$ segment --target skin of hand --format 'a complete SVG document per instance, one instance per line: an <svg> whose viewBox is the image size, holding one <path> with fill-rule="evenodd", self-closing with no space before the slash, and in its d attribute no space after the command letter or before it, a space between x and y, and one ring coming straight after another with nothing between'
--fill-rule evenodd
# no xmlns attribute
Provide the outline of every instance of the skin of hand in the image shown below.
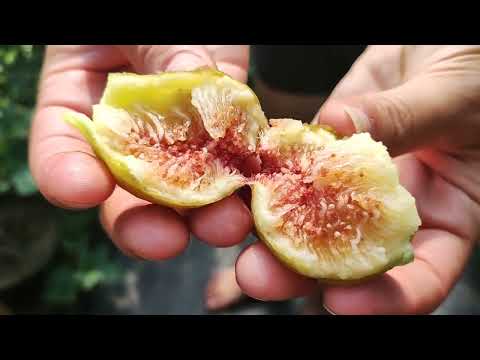
<svg viewBox="0 0 480 360"><path fill-rule="evenodd" d="M61 117L65 110L72 110L91 116L92 105L98 103L104 89L108 73L123 71L142 73L155 73L164 71L189 70L204 66L215 67L240 81L247 81L249 46L214 45L200 46L165 45L155 46L96 46L51 46L47 48L40 80L38 97L30 134L29 151L30 169L41 193L54 205L69 209L83 209L100 206L100 218L104 228L113 241L123 252L132 257L151 260L167 259L179 255L188 245L190 232L213 246L230 246L243 241L252 228L252 219L248 208L238 195L234 195L211 206L182 213L138 199L117 186L103 163L96 158L91 148L78 131L64 122Z"/></svg>
<svg viewBox="0 0 480 360"><path fill-rule="evenodd" d="M401 182L415 197L422 224L413 241L415 260L408 265L397 267L370 281L355 286L326 286L293 273L280 264L261 243L256 243L243 251L236 263L237 281L245 293L255 298L265 300L281 300L319 293L323 294L323 306L334 314L428 314L435 310L445 299L460 276L480 234L480 46L370 46L358 59L321 108L313 122L331 125L342 135L368 131L374 139L381 141L387 146L398 167Z"/></svg>

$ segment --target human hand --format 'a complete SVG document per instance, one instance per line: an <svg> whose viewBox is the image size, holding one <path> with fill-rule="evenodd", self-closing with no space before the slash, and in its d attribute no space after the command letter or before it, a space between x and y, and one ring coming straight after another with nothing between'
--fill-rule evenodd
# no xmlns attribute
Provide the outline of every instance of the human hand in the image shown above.
<svg viewBox="0 0 480 360"><path fill-rule="evenodd" d="M393 269L373 280L354 286L320 286L314 281L293 273L275 259L263 244L257 243L246 249L240 256L236 264L237 280L244 292L255 298L265 300L283 300L322 291L324 307L337 314L420 314L432 312L445 299L462 272L480 231L480 46L371 46L359 58L320 110L314 121L330 125L343 135L366 131L387 146L399 169L400 180L416 199L418 208L423 224L413 240L415 259L413 263Z"/></svg>
<svg viewBox="0 0 480 360"><path fill-rule="evenodd" d="M186 217L172 210L138 199L119 187L101 161L96 158L91 148L77 130L64 123L61 117L65 110L72 110L91 116L92 106L100 100L109 72L126 71L141 73L153 73L161 71L191 70L204 66L216 67L239 81L246 81L247 75L249 49L245 46L164 46L48 46L41 76L37 105L32 125L29 147L29 158L31 171L40 191L52 204L69 209L84 209L101 205L101 223L115 244L125 253L133 257L156 260L171 258L182 252L189 243L189 229L199 238L215 246L228 246L241 242L252 228L252 222L249 210L238 196L234 195L213 205L190 211Z"/></svg>

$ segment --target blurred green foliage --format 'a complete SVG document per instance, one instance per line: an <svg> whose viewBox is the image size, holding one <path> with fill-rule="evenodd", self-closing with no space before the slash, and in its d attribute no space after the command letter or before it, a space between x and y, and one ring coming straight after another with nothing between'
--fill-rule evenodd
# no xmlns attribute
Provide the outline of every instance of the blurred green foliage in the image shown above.
<svg viewBox="0 0 480 360"><path fill-rule="evenodd" d="M31 118L35 105L37 88L45 47L35 45L0 45L0 202L2 196L17 197L19 202L22 198L40 196L30 174L28 166L28 138ZM91 210L77 213L51 208L51 215L58 227L57 233L60 238L57 254L49 265L46 275L46 284L43 298L47 305L74 305L80 293L89 291L102 284L110 284L118 282L122 276L122 268L112 260L112 247L103 234L98 232L97 210Z"/></svg>
<svg viewBox="0 0 480 360"><path fill-rule="evenodd" d="M71 305L75 303L82 292L87 292L103 284L117 284L122 278L123 273L120 266L110 258L112 249L107 238L99 238L95 230L98 220L96 211L86 211L74 214L65 212L57 215L59 226L60 245L59 254L59 259L52 262L48 275L43 299L47 304L58 305Z"/></svg>
<svg viewBox="0 0 480 360"><path fill-rule="evenodd" d="M0 46L0 167L0 194L14 190L19 196L27 196L35 193L36 189L28 170L26 141L28 134L33 106L35 101L36 87L43 55L43 48L30 45L11 45L7 46Z"/></svg>

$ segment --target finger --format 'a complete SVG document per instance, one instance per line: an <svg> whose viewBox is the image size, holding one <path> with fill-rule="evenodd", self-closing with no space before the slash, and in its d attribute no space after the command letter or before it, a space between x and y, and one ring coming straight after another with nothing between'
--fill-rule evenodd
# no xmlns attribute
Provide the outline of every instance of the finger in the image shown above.
<svg viewBox="0 0 480 360"><path fill-rule="evenodd" d="M34 115L31 129L29 147L29 161L32 175L41 193L53 204L64 207L81 209L96 206L110 196L114 188L114 180L101 161L95 158L91 149L79 132L63 122L62 117L65 111L74 110L88 115L91 110L91 105L99 99L105 83L105 74L72 68L64 71L48 72L49 66L47 62L45 73L40 86L37 110Z"/></svg>
<svg viewBox="0 0 480 360"><path fill-rule="evenodd" d="M441 135L455 129L450 119L459 117L466 105L464 93L469 85L465 83L460 86L458 82L454 82L441 74L419 75L413 72L411 58L415 57L414 47L406 46L371 46L361 55L318 112L313 122L330 125L342 135L350 135L356 132L370 132L373 138L386 144L393 157L429 145L439 139Z"/></svg>
<svg viewBox="0 0 480 360"><path fill-rule="evenodd" d="M463 191L454 185L445 178L436 174L435 161L445 161L438 158L438 156L434 159L429 159L429 167L419 160L417 154L406 154L393 159L399 171L399 181L411 194L416 200L416 207L422 221L422 227L440 229L450 232L462 238L473 240L478 238L480 232L478 221L480 210L479 205ZM456 167L451 166L450 171Z"/></svg>
<svg viewBox="0 0 480 360"><path fill-rule="evenodd" d="M101 206L101 221L104 228L115 244L127 255L148 260L162 260L177 256L187 248L189 241L189 231L180 215L170 209L160 206L154 205L133 196L118 186L111 197Z"/></svg>
<svg viewBox="0 0 480 360"><path fill-rule="evenodd" d="M386 145L393 156L399 155L429 145L441 135L453 126L448 120L453 118L460 110L458 99L453 96L448 81L443 79L427 78L418 78L393 89L389 90L341 99L336 98L326 102L319 112L317 122L330 125L343 135L350 135L356 132L369 132L375 140L381 141Z"/></svg>
<svg viewBox="0 0 480 360"><path fill-rule="evenodd" d="M155 73L166 71L187 71L206 66L214 68L216 67L215 63L207 49L203 46L197 45L155 45L133 46L119 46L119 48L132 64L137 72L146 74Z"/></svg>
<svg viewBox="0 0 480 360"><path fill-rule="evenodd" d="M247 82L249 63L249 46L245 45L208 45L206 47L212 56L219 70L227 74L237 80L243 82Z"/></svg>
<svg viewBox="0 0 480 360"><path fill-rule="evenodd" d="M191 210L188 217L190 230L201 240L211 245L219 247L226 247L235 245L243 241L253 228L253 221L250 211L241 198L237 195L233 195L216 203L197 209Z"/></svg>
<svg viewBox="0 0 480 360"><path fill-rule="evenodd" d="M418 232L414 239L415 255L414 262L391 270L381 277L363 284L349 287L324 287L324 302L326 307L336 314L427 314L433 312L446 298L455 283L461 275L472 249L473 243L445 231L424 229Z"/></svg>
<svg viewBox="0 0 480 360"><path fill-rule="evenodd" d="M256 299L268 301L276 301L305 296L312 292L316 288L317 284L314 280L308 279L288 269L275 258L263 243L257 242L249 247L241 253L236 263L236 275L237 281L242 290L248 295Z"/></svg>

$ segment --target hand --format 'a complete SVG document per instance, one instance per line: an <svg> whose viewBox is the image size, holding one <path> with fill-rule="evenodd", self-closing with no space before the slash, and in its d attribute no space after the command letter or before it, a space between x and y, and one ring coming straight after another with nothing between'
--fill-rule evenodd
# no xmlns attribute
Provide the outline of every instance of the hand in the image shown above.
<svg viewBox="0 0 480 360"><path fill-rule="evenodd" d="M64 123L61 117L65 110L73 110L91 116L92 105L98 103L106 83L108 72L125 71L144 73L153 73L161 71L190 70L203 66L215 67L240 81L247 80L249 48L244 46L51 46L47 48L45 61L41 76L37 106L32 125L29 149L30 168L41 193L54 205L71 209L83 209L101 205L101 221L106 231L120 249L128 255L139 258L159 260L174 257L188 246L190 229L199 238L215 246L228 246L241 242L252 228L252 220L248 209L236 194L214 205L192 211L185 217L170 209L148 203L135 197L118 187L102 162L95 157L93 151L77 130ZM236 219L235 223L231 222L232 217Z"/></svg>
<svg viewBox="0 0 480 360"><path fill-rule="evenodd" d="M372 46L365 51L319 111L315 121L333 126L340 133L346 135L362 131L369 131L375 139L385 143L394 157L400 173L400 181L415 197L423 224L413 240L415 259L413 263L395 268L376 279L357 286L321 286L288 270L277 261L261 243L254 244L242 253L236 264L237 280L243 290L252 297L265 300L281 300L323 291L324 306L336 314L430 314L445 299L462 272L480 231L480 46Z"/></svg>

